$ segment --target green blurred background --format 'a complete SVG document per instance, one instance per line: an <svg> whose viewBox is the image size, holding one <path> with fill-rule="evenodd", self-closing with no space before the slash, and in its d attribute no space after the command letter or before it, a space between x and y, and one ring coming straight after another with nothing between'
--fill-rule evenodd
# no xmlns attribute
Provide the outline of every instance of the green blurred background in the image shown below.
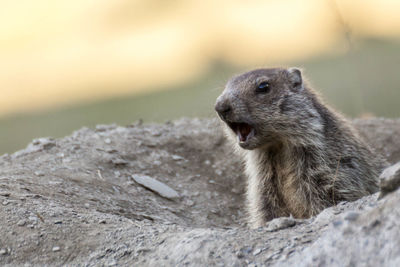
<svg viewBox="0 0 400 267"><path fill-rule="evenodd" d="M35 3L4 4L0 12L0 77L2 97L0 105L0 154L13 152L24 147L34 138L45 136L62 137L83 126L113 123L127 125L139 119L149 122L161 122L182 117L214 117L213 106L225 83L233 74L257 67L272 66L297 66L303 68L312 85L322 93L326 101L350 117L382 116L387 117L400 117L400 81L399 69L400 57L400 5L395 1L355 1L350 4L345 1L299 1L292 0L272 1L138 1L100 1L95 5L90 1L62 1L58 4L44 0Z"/></svg>

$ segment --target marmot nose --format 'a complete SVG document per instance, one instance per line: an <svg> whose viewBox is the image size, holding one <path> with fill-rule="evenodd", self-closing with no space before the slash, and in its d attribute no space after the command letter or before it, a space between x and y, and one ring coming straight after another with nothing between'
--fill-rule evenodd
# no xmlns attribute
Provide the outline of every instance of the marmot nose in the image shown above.
<svg viewBox="0 0 400 267"><path fill-rule="evenodd" d="M218 101L215 106L215 109L216 111L222 119L225 119L227 115L231 112L232 108L231 108L230 104L229 104L225 101Z"/></svg>

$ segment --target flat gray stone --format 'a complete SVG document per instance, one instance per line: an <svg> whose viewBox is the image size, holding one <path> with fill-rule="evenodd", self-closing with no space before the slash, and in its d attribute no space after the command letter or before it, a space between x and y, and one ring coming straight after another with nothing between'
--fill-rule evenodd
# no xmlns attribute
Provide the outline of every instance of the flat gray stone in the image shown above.
<svg viewBox="0 0 400 267"><path fill-rule="evenodd" d="M292 227L296 225L296 221L294 218L288 217L279 217L281 218L276 218L268 222L266 228L267 231L271 231L271 232L280 230Z"/></svg>
<svg viewBox="0 0 400 267"><path fill-rule="evenodd" d="M144 175L131 175L134 180L134 181L146 188L156 193L165 198L170 199L174 199L179 198L179 194L173 189L165 184L151 177Z"/></svg>

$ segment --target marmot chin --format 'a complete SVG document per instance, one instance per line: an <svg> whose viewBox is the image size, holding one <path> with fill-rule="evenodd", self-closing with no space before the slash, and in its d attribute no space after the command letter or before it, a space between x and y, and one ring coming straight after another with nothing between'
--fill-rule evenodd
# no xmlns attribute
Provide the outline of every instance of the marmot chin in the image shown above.
<svg viewBox="0 0 400 267"><path fill-rule="evenodd" d="M215 108L219 116L224 123L227 136L235 143L236 151L245 159L245 172L248 177L247 192L248 211L251 225L257 227L274 218L291 215L296 218L307 218L317 214L325 208L343 201L352 201L378 191L378 176L385 164L384 160L373 152L361 139L355 131L343 117L325 104L314 90L305 82L299 69L295 68L272 68L268 69L258 69L236 76L229 80L224 91L217 99Z"/></svg>

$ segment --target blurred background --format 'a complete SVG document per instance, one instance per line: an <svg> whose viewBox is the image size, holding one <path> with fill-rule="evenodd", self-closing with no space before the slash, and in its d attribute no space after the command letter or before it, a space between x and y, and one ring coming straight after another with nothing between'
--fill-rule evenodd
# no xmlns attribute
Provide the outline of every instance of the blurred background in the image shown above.
<svg viewBox="0 0 400 267"><path fill-rule="evenodd" d="M149 122L161 122L182 117L212 117L215 99L231 75L257 67L294 66L302 67L314 87L321 91L330 104L351 117L372 116L399 117L400 113L400 1L396 0L200 0L31 0L2 0L0 7L0 154L13 152L26 146L33 138L45 136L62 137L83 126L113 123L127 125L139 119Z"/></svg>

